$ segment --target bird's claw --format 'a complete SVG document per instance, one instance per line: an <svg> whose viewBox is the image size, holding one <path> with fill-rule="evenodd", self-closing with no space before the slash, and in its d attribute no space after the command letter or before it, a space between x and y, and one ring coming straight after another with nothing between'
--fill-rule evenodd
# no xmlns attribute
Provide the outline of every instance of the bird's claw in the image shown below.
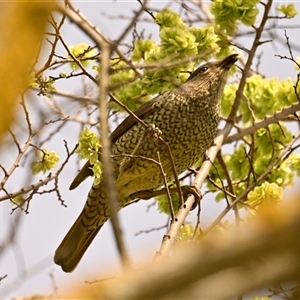
<svg viewBox="0 0 300 300"><path fill-rule="evenodd" d="M193 185L186 185L181 187L183 193L184 199L188 199L187 198L191 193L194 196L195 200L191 208L193 211L200 202L202 198L202 194L200 190L199 190L197 186Z"/></svg>

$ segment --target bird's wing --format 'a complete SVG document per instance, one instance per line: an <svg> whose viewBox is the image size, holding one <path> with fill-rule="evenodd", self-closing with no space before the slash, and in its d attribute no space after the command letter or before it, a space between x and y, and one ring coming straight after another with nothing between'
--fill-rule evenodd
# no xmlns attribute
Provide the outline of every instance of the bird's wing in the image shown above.
<svg viewBox="0 0 300 300"><path fill-rule="evenodd" d="M133 126L137 123L136 119L130 115L123 120L123 121L112 133L110 136L111 142L113 144L127 131ZM157 96L147 102L138 108L134 113L138 118L142 120L146 118L147 116L151 114L156 110L154 106L154 103L156 103L159 96Z"/></svg>
<svg viewBox="0 0 300 300"><path fill-rule="evenodd" d="M110 136L111 142L111 144L115 143L116 139L117 140L127 131L133 126L137 123L136 119L130 115L123 120L123 121L112 133ZM75 189L78 185L82 183L86 178L93 175L92 166L88 160L76 176L72 182L69 188L71 190ZM159 96L157 96L147 102L138 108L134 113L138 118L143 120L144 119L149 115L153 113L156 109L154 105L154 104L157 100Z"/></svg>
<svg viewBox="0 0 300 300"><path fill-rule="evenodd" d="M80 170L72 182L69 188L71 190L75 189L77 187L88 177L93 175L92 166L88 160L83 167Z"/></svg>

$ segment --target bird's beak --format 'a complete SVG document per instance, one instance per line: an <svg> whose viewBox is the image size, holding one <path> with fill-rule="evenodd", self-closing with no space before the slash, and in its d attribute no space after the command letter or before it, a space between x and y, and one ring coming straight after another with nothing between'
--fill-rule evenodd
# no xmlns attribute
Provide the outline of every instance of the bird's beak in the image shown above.
<svg viewBox="0 0 300 300"><path fill-rule="evenodd" d="M220 66L220 68L229 70L232 65L238 60L239 56L238 54L232 54L226 57L221 61L220 62L219 68Z"/></svg>

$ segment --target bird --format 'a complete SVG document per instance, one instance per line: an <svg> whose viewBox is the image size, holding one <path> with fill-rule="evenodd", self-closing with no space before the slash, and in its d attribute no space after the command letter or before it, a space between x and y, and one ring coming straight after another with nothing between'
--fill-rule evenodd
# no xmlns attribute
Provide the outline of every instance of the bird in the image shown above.
<svg viewBox="0 0 300 300"><path fill-rule="evenodd" d="M135 111L135 115L142 120L149 128L154 125L158 129L163 140L168 144L172 154L177 174L181 173L193 166L212 144L216 134L220 116L221 99L231 66L238 60L238 54L231 54L223 59L207 63L197 68L190 76L186 82L149 100ZM152 161L157 161L159 152L161 164L168 181L173 179L172 165L165 147L160 141L154 138L144 138L147 129L130 114L110 135L111 147L111 158L115 180L115 184L118 195L118 209L122 208L128 203L134 199L136 195L144 191L154 191L163 185L163 180L160 167ZM72 272L101 228L110 217L107 202L107 192L101 179L100 183L94 182L88 194L87 199L82 211L56 250L53 261L66 272ZM92 174L91 165L87 162L70 185L71 190L75 188L84 180ZM136 154L128 158L132 153Z"/></svg>

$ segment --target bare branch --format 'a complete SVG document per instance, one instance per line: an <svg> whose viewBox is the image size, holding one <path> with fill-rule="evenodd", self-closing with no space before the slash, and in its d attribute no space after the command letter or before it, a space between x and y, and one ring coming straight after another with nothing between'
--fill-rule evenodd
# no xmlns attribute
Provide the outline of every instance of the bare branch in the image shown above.
<svg viewBox="0 0 300 300"><path fill-rule="evenodd" d="M297 112L300 110L300 103L297 103L285 108L271 116L265 118L264 120L255 122L252 126L243 129L239 132L235 134L233 134L229 136L225 139L224 144L232 143L232 142L240 140L240 139L249 134L252 134L261 128L264 128L273 123L276 123L281 120L288 118L288 116Z"/></svg>
<svg viewBox="0 0 300 300"><path fill-rule="evenodd" d="M129 266L129 259L125 244L122 238L122 233L119 222L117 214L118 208L118 194L116 190L115 184L115 180L113 172L112 163L110 159L111 151L111 144L108 135L109 134L107 118L107 102L106 98L108 94L109 63L110 54L111 50L109 44L103 43L102 46L101 65L100 82L99 86L100 86L99 104L100 114L99 118L100 120L100 125L102 148L102 154L103 172L105 175L103 179L106 190L110 192L106 193L108 198L107 202L110 214L110 216L118 249L123 265L125 269Z"/></svg>

